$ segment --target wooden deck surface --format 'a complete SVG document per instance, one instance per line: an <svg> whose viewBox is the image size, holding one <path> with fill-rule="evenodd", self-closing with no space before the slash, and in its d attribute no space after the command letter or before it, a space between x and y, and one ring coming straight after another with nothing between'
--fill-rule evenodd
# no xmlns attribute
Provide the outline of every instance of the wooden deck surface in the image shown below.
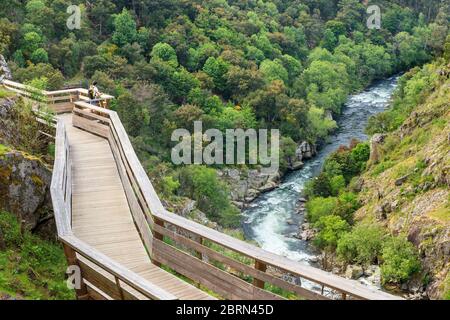
<svg viewBox="0 0 450 320"><path fill-rule="evenodd" d="M66 124L72 160L73 187L72 206L72 226L74 234L79 238L132 271L147 279L152 283L166 290L181 299L195 300L212 299L208 294L152 264L133 221L132 216L113 155L107 140L73 127L71 123L71 113L59 116Z"/></svg>

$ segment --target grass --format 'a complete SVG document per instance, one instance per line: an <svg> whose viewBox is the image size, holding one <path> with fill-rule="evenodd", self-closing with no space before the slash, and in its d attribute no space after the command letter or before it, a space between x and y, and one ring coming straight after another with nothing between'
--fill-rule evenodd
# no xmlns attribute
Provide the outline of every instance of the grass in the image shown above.
<svg viewBox="0 0 450 320"><path fill-rule="evenodd" d="M0 88L0 99L11 97L13 97L15 94L13 92L5 90L6 89Z"/></svg>
<svg viewBox="0 0 450 320"><path fill-rule="evenodd" d="M449 200L448 198L447 203L442 204L442 205L431 212L427 214L431 217L444 223L446 223L450 222L450 198Z"/></svg>
<svg viewBox="0 0 450 320"><path fill-rule="evenodd" d="M8 294L16 298L35 300L60 300L75 299L74 292L67 288L65 280L66 261L62 248L57 244L50 241L46 241L26 231L22 234L20 226L15 216L9 213L4 212L0 212L0 227L3 233L3 239L6 245L6 250L0 251L0 293Z"/></svg>
<svg viewBox="0 0 450 320"><path fill-rule="evenodd" d="M6 153L10 151L10 150L7 146L0 144L0 157L1 157L6 154Z"/></svg>
<svg viewBox="0 0 450 320"><path fill-rule="evenodd" d="M374 177L375 177L379 175L389 169L393 167L395 164L394 162L387 160L388 161L383 161L374 167L370 174Z"/></svg>

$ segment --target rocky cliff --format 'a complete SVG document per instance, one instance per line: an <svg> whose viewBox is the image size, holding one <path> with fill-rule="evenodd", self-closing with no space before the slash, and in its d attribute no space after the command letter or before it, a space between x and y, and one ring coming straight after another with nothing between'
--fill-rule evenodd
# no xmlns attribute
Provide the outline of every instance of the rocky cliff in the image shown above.
<svg viewBox="0 0 450 320"><path fill-rule="evenodd" d="M29 154L30 150L23 151L22 147L27 144L21 143L24 137L23 131L29 128L22 123L19 125L16 115L18 106L16 98L0 100L0 209L8 211L18 217L23 228L50 237L54 237L54 225L52 209L49 190L52 175L50 166L43 161L41 157L34 156ZM15 150L20 146L21 151Z"/></svg>
<svg viewBox="0 0 450 320"><path fill-rule="evenodd" d="M227 183L230 189L230 197L233 202L239 209L243 209L261 194L276 189L285 173L280 170L276 173L271 175L262 172L258 169L247 169L227 168L222 170L218 170L218 174L221 179ZM303 166L303 161L313 158L317 152L315 146L303 140L298 146L295 153L295 157L290 158L285 160L288 164L288 170L300 170Z"/></svg>

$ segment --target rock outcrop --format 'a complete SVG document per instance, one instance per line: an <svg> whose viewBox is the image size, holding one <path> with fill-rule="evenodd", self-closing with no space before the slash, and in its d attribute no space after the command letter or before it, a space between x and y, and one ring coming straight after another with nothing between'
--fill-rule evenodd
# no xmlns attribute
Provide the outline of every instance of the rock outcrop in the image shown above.
<svg viewBox="0 0 450 320"><path fill-rule="evenodd" d="M296 151L296 155L297 159L296 160L301 162L302 161L310 159L314 157L317 153L316 147L312 144L306 141L302 141L304 142L300 143Z"/></svg>
<svg viewBox="0 0 450 320"><path fill-rule="evenodd" d="M4 79L11 80L12 78L12 74L5 59L3 55L0 54L0 82L4 80Z"/></svg>
<svg viewBox="0 0 450 320"><path fill-rule="evenodd" d="M381 144L383 143L386 136L387 135L381 134L375 134L372 138L370 142L370 157L369 161L371 164L375 164L379 162L380 158L380 153L379 149Z"/></svg>
<svg viewBox="0 0 450 320"><path fill-rule="evenodd" d="M261 193L270 191L276 188L280 180L280 174L268 175L256 169L246 170L228 169L218 170L219 177L229 185L230 191L230 197L233 202L238 208L243 209L249 203L256 199Z"/></svg>
<svg viewBox="0 0 450 320"><path fill-rule="evenodd" d="M31 231L36 232L51 238L54 234L54 224L52 207L49 189L51 181L51 170L39 159L18 151L14 151L2 150L0 154L0 208L12 213L18 217L21 222L23 227Z"/></svg>
<svg viewBox="0 0 450 320"><path fill-rule="evenodd" d="M17 145L19 140L20 134L18 130L17 126L14 120L15 116L15 110L14 108L17 102L17 98L7 98L5 99L0 99L0 143L10 145Z"/></svg>

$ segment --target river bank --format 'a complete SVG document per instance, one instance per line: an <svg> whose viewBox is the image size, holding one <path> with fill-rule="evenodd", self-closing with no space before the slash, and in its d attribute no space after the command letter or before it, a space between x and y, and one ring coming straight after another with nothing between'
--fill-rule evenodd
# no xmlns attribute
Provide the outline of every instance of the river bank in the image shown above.
<svg viewBox="0 0 450 320"><path fill-rule="evenodd" d="M294 260L317 266L320 260L318 253L309 243L311 236L309 229L305 222L305 210L300 199L306 183L320 172L324 162L328 155L336 150L340 145L348 145L353 138L362 141L367 140L364 130L368 119L373 115L383 111L388 107L391 96L397 85L397 77L393 77L374 84L364 91L349 98L338 121L339 127L334 135L330 137L329 142L320 149L315 157L305 163L302 169L287 174L276 189L265 193L256 198L243 212L244 219L242 225L246 238L256 242L264 249L287 257Z"/></svg>

